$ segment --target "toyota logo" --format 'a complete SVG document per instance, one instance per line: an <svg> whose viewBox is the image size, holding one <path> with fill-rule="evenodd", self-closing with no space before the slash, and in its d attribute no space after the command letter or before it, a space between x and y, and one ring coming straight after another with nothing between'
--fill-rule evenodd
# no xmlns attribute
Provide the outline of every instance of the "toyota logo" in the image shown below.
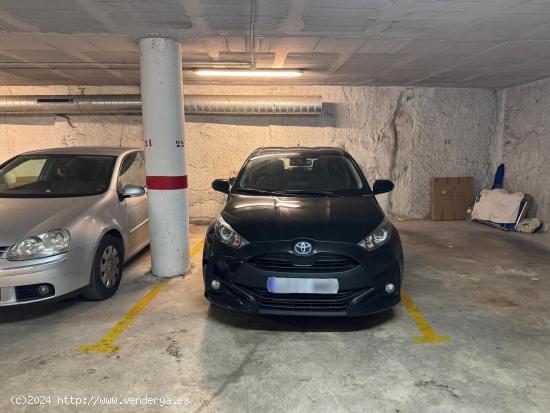
<svg viewBox="0 0 550 413"><path fill-rule="evenodd" d="M299 241L301 242L297 242L294 246L294 252L298 255L307 255L311 253L313 249L313 247L311 243L304 241Z"/></svg>

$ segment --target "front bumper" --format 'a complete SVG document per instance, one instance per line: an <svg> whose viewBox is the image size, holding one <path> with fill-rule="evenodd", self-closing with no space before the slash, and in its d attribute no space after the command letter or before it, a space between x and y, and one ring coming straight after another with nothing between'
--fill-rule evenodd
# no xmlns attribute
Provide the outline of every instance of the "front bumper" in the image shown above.
<svg viewBox="0 0 550 413"><path fill-rule="evenodd" d="M314 241L316 251L311 260L330 254L347 258L356 264L336 271L293 268L263 268L259 266L257 258L276 253L289 256L293 260L290 247L297 240L263 243L254 243L237 250L233 250L220 243L215 236L207 236L205 247L204 267L205 297L213 304L233 310L263 314L323 316L360 316L384 311L399 303L403 269L403 255L398 232L394 231L392 239L389 243L374 251L368 252L355 245L349 244ZM267 281L268 277L303 278L336 278L340 286L337 294L274 294L267 291ZM385 287L389 283L395 284L395 292L386 294ZM219 281L221 286L217 291L210 286L213 279Z"/></svg>
<svg viewBox="0 0 550 413"><path fill-rule="evenodd" d="M89 284L91 265L95 250L94 245L88 245L76 249L64 254L41 259L24 261L9 261L5 259L0 259L0 307L45 301L55 299L80 289ZM37 289L39 285L48 285L51 292L43 297L38 294Z"/></svg>

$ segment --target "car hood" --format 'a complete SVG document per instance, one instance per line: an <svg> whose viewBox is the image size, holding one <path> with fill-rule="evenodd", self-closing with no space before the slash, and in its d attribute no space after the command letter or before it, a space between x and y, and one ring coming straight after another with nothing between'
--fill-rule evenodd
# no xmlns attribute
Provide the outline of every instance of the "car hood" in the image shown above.
<svg viewBox="0 0 550 413"><path fill-rule="evenodd" d="M222 213L223 218L240 234L250 242L281 240L291 240L301 238L322 241L345 242L354 243L358 242L376 228L384 218L384 214L373 196L327 197L308 196L304 197L282 197L238 195L234 194L229 196L225 207Z"/></svg>
<svg viewBox="0 0 550 413"><path fill-rule="evenodd" d="M0 246L10 246L27 237L37 235L53 229L66 228L76 216L83 213L96 202L101 195L94 196L63 198L0 198Z"/></svg>

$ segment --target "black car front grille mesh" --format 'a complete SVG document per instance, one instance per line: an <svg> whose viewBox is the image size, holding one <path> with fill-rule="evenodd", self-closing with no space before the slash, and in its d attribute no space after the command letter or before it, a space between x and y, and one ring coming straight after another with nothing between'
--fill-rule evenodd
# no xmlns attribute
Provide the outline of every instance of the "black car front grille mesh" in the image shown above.
<svg viewBox="0 0 550 413"><path fill-rule="evenodd" d="M259 309L264 310L308 311L338 312L342 312L347 310L352 300L366 290L351 290L339 292L335 294L273 294L264 289L246 287L239 285L238 287L253 297Z"/></svg>
<svg viewBox="0 0 550 413"><path fill-rule="evenodd" d="M15 288L16 298L18 302L30 301L32 300L46 298L55 295L55 289L53 285L49 284L35 284L31 285L16 286ZM39 286L49 286L49 291L45 294L39 294Z"/></svg>
<svg viewBox="0 0 550 413"><path fill-rule="evenodd" d="M7 254L10 247L9 246L5 246L5 247L0 246L0 258L5 258Z"/></svg>
<svg viewBox="0 0 550 413"><path fill-rule="evenodd" d="M338 272L350 270L358 266L358 263L349 257L335 254L319 254L315 256L307 261L301 262L301 258L295 257L289 254L264 254L252 258L249 262L252 265L263 270L287 272Z"/></svg>

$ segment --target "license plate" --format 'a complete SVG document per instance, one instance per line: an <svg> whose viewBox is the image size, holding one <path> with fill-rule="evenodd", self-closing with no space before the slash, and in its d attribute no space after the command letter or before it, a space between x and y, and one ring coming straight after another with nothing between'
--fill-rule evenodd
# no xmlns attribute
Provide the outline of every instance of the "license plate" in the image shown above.
<svg viewBox="0 0 550 413"><path fill-rule="evenodd" d="M267 283L267 290L272 293L279 294L290 294L294 293L313 294L335 294L338 292L339 286L338 280L333 278L325 279L291 278L269 277Z"/></svg>

